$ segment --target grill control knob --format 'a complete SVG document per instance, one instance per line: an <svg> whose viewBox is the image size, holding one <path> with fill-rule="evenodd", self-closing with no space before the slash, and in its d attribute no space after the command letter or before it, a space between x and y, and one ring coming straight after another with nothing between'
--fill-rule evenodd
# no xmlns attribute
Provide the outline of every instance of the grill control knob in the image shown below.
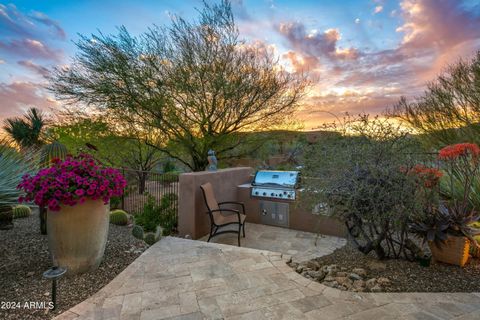
<svg viewBox="0 0 480 320"><path fill-rule="evenodd" d="M286 196L289 198L291 198L291 195L289 194Z"/></svg>
<svg viewBox="0 0 480 320"><path fill-rule="evenodd" d="M263 192L263 196L266 196L266 192Z"/></svg>
<svg viewBox="0 0 480 320"><path fill-rule="evenodd" d="M276 195L273 193L271 193L272 198L274 196Z"/></svg>
<svg viewBox="0 0 480 320"><path fill-rule="evenodd" d="M283 195L281 193L277 196L282 197Z"/></svg>

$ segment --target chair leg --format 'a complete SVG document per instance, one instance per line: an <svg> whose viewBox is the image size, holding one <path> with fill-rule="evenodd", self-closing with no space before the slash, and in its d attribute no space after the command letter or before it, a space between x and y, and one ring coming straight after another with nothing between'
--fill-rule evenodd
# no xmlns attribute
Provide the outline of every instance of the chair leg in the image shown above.
<svg viewBox="0 0 480 320"><path fill-rule="evenodd" d="M210 241L214 233L214 226L212 225L210 230L209 237L207 241L208 242Z"/></svg>
<svg viewBox="0 0 480 320"><path fill-rule="evenodd" d="M240 242L241 232L242 224L239 224L238 237L238 245L240 248L241 244Z"/></svg>
<svg viewBox="0 0 480 320"><path fill-rule="evenodd" d="M243 231L243 236L245 239L245 222L244 222L242 227Z"/></svg>

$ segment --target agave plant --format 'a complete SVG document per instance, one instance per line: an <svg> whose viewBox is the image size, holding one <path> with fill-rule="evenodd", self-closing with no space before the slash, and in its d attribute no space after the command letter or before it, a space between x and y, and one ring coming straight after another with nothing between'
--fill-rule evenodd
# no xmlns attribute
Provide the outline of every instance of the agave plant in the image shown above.
<svg viewBox="0 0 480 320"><path fill-rule="evenodd" d="M4 141L0 141L0 229L8 229L12 227L12 221L13 215L12 210L12 206L18 204L18 198L21 192L17 187L24 173L30 173L35 170L35 162L31 160L35 155L27 157L20 155L15 149L11 147Z"/></svg>
<svg viewBox="0 0 480 320"><path fill-rule="evenodd" d="M474 236L480 233L480 229L472 228L472 223L478 220L479 217L472 211L463 210L462 206L450 206L440 205L439 208L428 214L420 220L410 224L410 231L425 242L427 241L434 242L439 248L444 241L446 241L449 235L454 236L464 236L470 239L475 244Z"/></svg>

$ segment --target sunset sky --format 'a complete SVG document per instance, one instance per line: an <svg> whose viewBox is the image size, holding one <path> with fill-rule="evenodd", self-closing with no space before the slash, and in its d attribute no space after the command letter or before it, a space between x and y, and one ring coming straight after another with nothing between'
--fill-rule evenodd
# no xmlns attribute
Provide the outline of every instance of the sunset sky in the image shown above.
<svg viewBox="0 0 480 320"><path fill-rule="evenodd" d="M308 70L314 82L298 116L305 124L305 129L312 129L329 117L324 111L340 114L347 111L354 113L363 112L378 114L404 95L411 97L421 93L427 81L432 80L445 66L461 57L469 58L480 46L480 0L407 0L401 1L361 0L234 0L232 2L241 37L250 42L271 47L289 71ZM202 7L202 1L152 1L84 1L52 0L48 1L17 1L0 3L0 118L19 114L29 106L37 106L45 109L60 107L42 88L45 84L43 77L52 66L68 65L75 52L74 42L78 37L78 33L88 35L95 32L114 33L117 26L125 25L132 34L139 34L153 24L168 24L172 13L188 18L195 18L195 7Z"/></svg>

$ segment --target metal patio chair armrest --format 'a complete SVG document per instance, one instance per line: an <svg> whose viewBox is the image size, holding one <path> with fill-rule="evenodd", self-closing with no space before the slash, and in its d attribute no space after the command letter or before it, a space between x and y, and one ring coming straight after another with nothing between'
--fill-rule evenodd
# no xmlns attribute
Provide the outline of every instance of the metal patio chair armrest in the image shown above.
<svg viewBox="0 0 480 320"><path fill-rule="evenodd" d="M236 213L236 214L238 218L239 223L241 224L241 220L240 213L238 210L233 209L229 209L225 208L226 209L218 209L210 210L211 213L216 212L220 212L220 213L224 211Z"/></svg>
<svg viewBox="0 0 480 320"><path fill-rule="evenodd" d="M225 202L220 202L218 203L219 205L220 206L224 204L233 204L240 205L242 208L242 212L245 216L246 215L245 206L243 202L231 201L223 201Z"/></svg>

